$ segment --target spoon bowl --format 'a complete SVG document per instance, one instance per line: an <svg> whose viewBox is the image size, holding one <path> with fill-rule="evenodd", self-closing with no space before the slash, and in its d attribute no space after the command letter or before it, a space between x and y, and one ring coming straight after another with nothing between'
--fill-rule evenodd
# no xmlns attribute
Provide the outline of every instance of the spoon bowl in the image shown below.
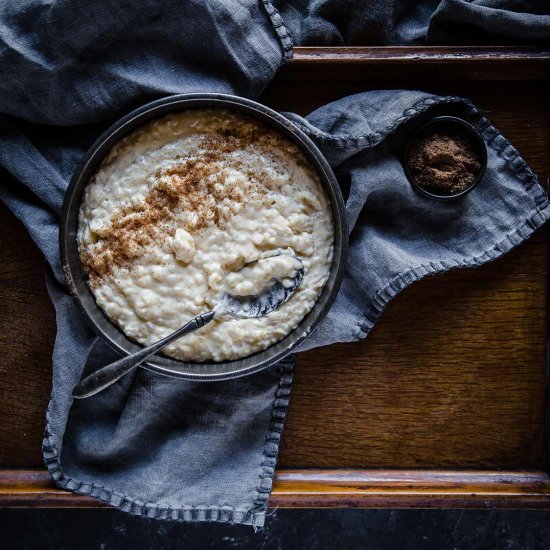
<svg viewBox="0 0 550 550"><path fill-rule="evenodd" d="M250 318L261 317L267 315L278 308L284 303L288 301L300 285L303 279L304 273L304 267L302 262L293 252L291 255L297 262L298 266L292 276L283 280L272 278L269 284L257 295L241 296L237 295L233 295L229 292L225 292L213 311L218 315L228 315L239 318ZM260 261L261 259L246 264L238 271L240 271ZM270 257L283 256L286 254L278 254Z"/></svg>

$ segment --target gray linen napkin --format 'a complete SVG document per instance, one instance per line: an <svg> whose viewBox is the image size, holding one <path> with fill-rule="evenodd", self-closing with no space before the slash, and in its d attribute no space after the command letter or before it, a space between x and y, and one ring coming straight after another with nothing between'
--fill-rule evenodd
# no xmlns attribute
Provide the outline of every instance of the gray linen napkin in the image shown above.
<svg viewBox="0 0 550 550"><path fill-rule="evenodd" d="M345 46L424 44L441 45L445 44L464 45L517 45L550 44L550 2L546 0L425 0L421 1L407 0L307 0L274 0L274 5L278 9L295 44L310 46Z"/></svg>
<svg viewBox="0 0 550 550"><path fill-rule="evenodd" d="M518 152L468 100L456 97L440 97L416 91L391 90L370 92L347 97L316 110L305 119L293 114L286 114L315 140L333 167L347 195L346 203L350 228L350 248L348 267L341 291L327 317L313 336L305 342L302 349L338 342L348 342L364 338L378 319L388 301L410 284L428 275L458 267L475 267L500 256L528 237L547 220L550 213L546 193ZM487 143L488 153L487 171L481 183L463 198L447 202L439 202L418 196L407 181L400 159L404 144L412 129L428 117L441 114L453 114L467 119L479 129Z"/></svg>
<svg viewBox="0 0 550 550"><path fill-rule="evenodd" d="M0 132L1 198L23 222L48 261L48 288L56 309L58 329L53 359L53 389L47 415L44 460L59 486L100 499L133 514L184 521L205 520L263 525L278 448L290 392L292 360L244 379L210 384L188 383L139 370L92 399L72 404L71 392L82 374L116 357L86 326L63 284L57 241L58 215L68 180L84 152L106 123L76 127L120 114L144 101L177 92L222 91L256 97L290 53L292 44L283 21L269 2L125 2L65 0L47 4L31 1L3 5L0 9ZM312 136L335 168L348 201L351 251L346 280L333 310L306 346L363 338L378 318L386 302L409 283L429 273L461 266L474 266L494 258L526 238L549 217L546 196L517 152L472 106L459 98L438 98L421 92L387 91L352 96L321 108L306 118L288 115ZM463 113L483 131L489 147L489 167L482 184L463 200L446 204L435 203L412 193L397 157L402 139L423 116L442 111ZM65 128L37 124L74 125Z"/></svg>

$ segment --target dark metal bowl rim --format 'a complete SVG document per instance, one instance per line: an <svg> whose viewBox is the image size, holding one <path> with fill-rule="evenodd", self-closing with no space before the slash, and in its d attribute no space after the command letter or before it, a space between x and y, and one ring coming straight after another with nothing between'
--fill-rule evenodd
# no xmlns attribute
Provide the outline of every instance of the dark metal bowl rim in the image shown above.
<svg viewBox="0 0 550 550"><path fill-rule="evenodd" d="M226 94L208 93L196 93L171 96L146 104L118 120L99 137L90 148L77 168L67 189L61 214L60 231L60 247L62 267L69 290L92 329L117 351L126 354L136 351L142 347L126 337L114 323L110 321L96 303L87 283L79 258L76 237L78 226L78 216L83 190L107 153L119 140L140 126L153 119L172 112L197 108L221 108L239 112L261 121L277 130L297 145L317 171L331 206L334 226L334 252L329 277L322 292L313 308L291 333L265 350L239 360L214 363L189 363L158 355L141 367L164 375L197 381L219 381L249 375L275 364L296 350L312 333L326 315L335 299L343 278L348 248L348 229L346 212L343 197L333 172L323 155L307 135L292 122L280 114L252 100Z"/></svg>

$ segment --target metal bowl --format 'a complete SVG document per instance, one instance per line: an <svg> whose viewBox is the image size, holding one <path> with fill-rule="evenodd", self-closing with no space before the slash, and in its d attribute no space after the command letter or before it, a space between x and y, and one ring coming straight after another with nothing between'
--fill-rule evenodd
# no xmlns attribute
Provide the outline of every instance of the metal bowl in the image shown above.
<svg viewBox="0 0 550 550"><path fill-rule="evenodd" d="M77 244L78 215L84 189L108 152L122 138L146 122L171 112L201 108L221 108L242 113L263 122L278 131L296 144L317 171L332 209L334 228L334 254L329 276L322 292L313 308L291 333L265 350L238 360L213 363L199 363L185 362L158 355L141 366L160 374L198 381L213 381L234 378L254 373L276 363L291 353L310 335L327 313L336 296L343 277L348 247L348 233L345 206L337 181L328 163L316 146L295 124L276 112L256 102L238 97L222 94L186 94L165 98L148 104L132 112L118 121L99 137L87 153L73 176L66 193L61 216L60 237L61 261L69 289L94 331L103 338L115 349L123 354L133 353L141 347L127 337L99 308L89 288L80 261Z"/></svg>

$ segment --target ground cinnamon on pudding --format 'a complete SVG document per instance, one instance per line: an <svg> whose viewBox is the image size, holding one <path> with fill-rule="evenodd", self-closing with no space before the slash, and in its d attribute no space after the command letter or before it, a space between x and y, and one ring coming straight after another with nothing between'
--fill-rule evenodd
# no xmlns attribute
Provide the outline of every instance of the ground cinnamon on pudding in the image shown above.
<svg viewBox="0 0 550 550"><path fill-rule="evenodd" d="M409 171L417 184L434 193L447 194L454 194L465 190L473 184L481 169L481 157L475 143L468 137L455 132L439 130L434 133L420 138L412 145L408 158Z"/></svg>
<svg viewBox="0 0 550 550"><path fill-rule="evenodd" d="M81 252L81 263L92 285L100 284L103 278L112 274L122 267L129 267L141 258L147 246L154 245L162 249L167 234L173 233L176 226L183 226L179 216L186 211L194 214L193 218L186 222L188 230L193 233L203 230L212 225L223 227L226 220L219 206L225 199L244 205L253 199L257 199L267 192L260 180L266 176L260 171L247 173L251 182L247 197L240 192L238 184L227 184L219 185L219 181L211 177L220 169L216 166L226 155L249 146L258 138L258 130L234 128L231 132L227 131L205 137L202 141L200 158L183 160L171 168L155 173L156 183L140 203L122 209L113 218L108 226L97 230L95 236L97 244L93 252L85 251Z"/></svg>

